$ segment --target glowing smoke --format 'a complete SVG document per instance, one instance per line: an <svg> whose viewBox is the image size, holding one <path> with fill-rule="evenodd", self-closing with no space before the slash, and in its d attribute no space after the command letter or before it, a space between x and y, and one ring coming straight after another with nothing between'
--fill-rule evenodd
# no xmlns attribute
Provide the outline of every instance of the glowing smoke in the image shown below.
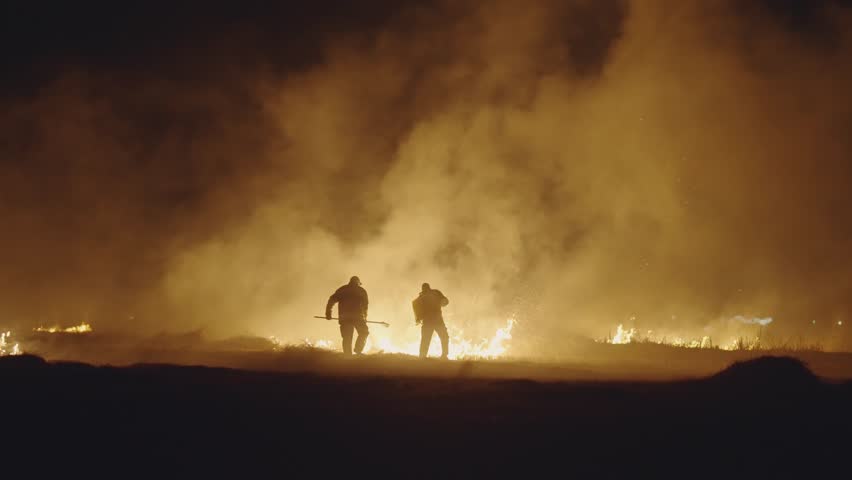
<svg viewBox="0 0 852 480"><path fill-rule="evenodd" d="M220 336L246 332L278 336L285 342L334 336L334 326L312 321L333 289L358 273L371 295L371 317L393 323L389 333L397 343L412 337L410 303L422 281L429 281L453 299L446 318L473 339L490 338L515 311L521 323L512 333L512 354L558 352L573 333L600 337L621 319L634 315L683 336L741 312L771 312L777 328L792 332L815 317L841 322L849 316L850 227L847 125L852 109L846 86L851 84L849 11L812 16L825 39L785 25L770 11L751 11L737 2L505 1L480 3L436 2L410 9L404 2L381 19L321 38L308 61L275 69L281 45L242 43L227 28L215 33L235 52L260 52L261 61L239 65L214 63L243 55L195 55L178 59L193 76L145 70L113 72L73 65L28 98L5 100L0 125L9 134L0 166L0 215L4 220L1 314L21 318L21 330L60 323L68 311L93 320L99 331L202 330ZM196 65L196 56L214 64Z"/></svg>
<svg viewBox="0 0 852 480"><path fill-rule="evenodd" d="M743 316L739 315L732 318L732 320L745 324L750 324L755 325L766 326L770 324L774 320L770 317L764 318L747 318Z"/></svg>

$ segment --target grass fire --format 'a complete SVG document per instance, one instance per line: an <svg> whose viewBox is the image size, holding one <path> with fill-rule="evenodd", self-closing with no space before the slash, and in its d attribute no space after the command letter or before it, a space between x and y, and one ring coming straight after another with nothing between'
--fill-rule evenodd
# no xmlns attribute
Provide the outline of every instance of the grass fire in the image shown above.
<svg viewBox="0 0 852 480"><path fill-rule="evenodd" d="M467 0L38 2L7 0L0 24L0 477L307 478L658 478L663 477L846 478L852 422L852 161L852 0Z"/></svg>

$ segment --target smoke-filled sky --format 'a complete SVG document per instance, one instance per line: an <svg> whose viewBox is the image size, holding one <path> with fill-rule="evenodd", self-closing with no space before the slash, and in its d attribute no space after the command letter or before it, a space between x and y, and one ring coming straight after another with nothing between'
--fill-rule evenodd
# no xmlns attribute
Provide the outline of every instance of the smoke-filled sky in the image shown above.
<svg viewBox="0 0 852 480"><path fill-rule="evenodd" d="M425 280L449 296L448 322L474 332L492 332L514 314L530 348L554 350L571 334L602 336L619 324L697 333L735 316L774 318L772 328L791 336L814 333L849 339L837 321L852 320L852 192L852 9L846 1L496 0L484 2L314 2L301 8L250 2L148 2L130 7L114 2L67 3L48 9L22 1L4 6L0 100L0 324L23 327L88 319L100 330L155 332L201 329L213 335L274 334L285 339L336 335L334 327L317 320L331 291L358 274L371 296L371 318L413 327L410 303Z"/></svg>

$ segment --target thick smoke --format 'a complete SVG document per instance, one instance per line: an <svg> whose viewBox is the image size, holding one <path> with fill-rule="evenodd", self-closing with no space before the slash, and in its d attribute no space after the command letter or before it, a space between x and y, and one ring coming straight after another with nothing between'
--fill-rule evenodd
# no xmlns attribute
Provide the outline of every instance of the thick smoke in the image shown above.
<svg viewBox="0 0 852 480"><path fill-rule="evenodd" d="M335 336L334 326L315 320L332 290L357 273L371 296L371 316L395 324L385 335L406 339L414 328L409 303L425 280L450 296L449 321L476 336L490 334L512 315L520 320L514 354L557 353L567 335L603 336L620 322L696 335L735 316L774 318L771 328L789 335L842 335L842 329L828 327L852 314L846 273L850 271L850 125L849 10L823 2L792 18L762 2L571 2L539 1L458 6L456 1L400 7L381 22L322 36L321 56L291 69L274 68L274 45L266 45L269 59L234 66L215 60L190 81L137 72L109 74L77 68L26 99L13 98L3 115L2 216L4 223L1 314L23 325L89 316L104 329L153 331L201 328L215 336L240 333L274 334L286 340Z"/></svg>

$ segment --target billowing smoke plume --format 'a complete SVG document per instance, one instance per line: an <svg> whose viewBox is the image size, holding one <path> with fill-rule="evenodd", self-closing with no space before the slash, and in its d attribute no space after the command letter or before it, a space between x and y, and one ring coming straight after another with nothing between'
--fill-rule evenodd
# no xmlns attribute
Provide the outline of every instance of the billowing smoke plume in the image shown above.
<svg viewBox="0 0 852 480"><path fill-rule="evenodd" d="M23 325L89 315L104 328L151 331L202 328L217 335L250 332L290 339L334 335L333 327L309 317L321 313L328 295L352 275L359 275L371 296L371 316L397 324L399 336L413 323L409 305L424 280L445 292L451 300L447 318L476 335L491 332L511 315L519 319L517 355L559 351L566 335L601 335L626 320L652 328L698 331L720 319L773 317L772 327L802 335L818 319L827 325L852 313L848 276L852 243L849 190L852 110L848 8L832 2L809 2L793 15L767 2L542 1L408 4L309 38L298 61L264 35L243 35L245 25L216 32L216 49L199 61L195 47L177 51L197 71L188 77L170 78L174 66L161 62L153 69L90 69L73 63L43 89L5 100L1 174L4 261L0 274L0 314Z"/></svg>

